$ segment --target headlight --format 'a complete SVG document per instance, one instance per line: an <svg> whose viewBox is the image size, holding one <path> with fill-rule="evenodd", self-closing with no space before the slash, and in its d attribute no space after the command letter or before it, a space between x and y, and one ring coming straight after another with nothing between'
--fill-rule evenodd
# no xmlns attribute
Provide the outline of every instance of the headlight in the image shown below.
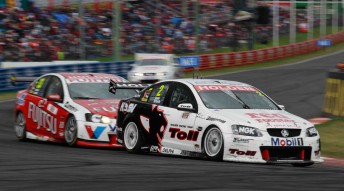
<svg viewBox="0 0 344 191"><path fill-rule="evenodd" d="M257 128L247 126L239 125L232 125L232 128L233 134L237 135L252 136L258 137L262 137L263 135L259 129Z"/></svg>
<svg viewBox="0 0 344 191"><path fill-rule="evenodd" d="M130 74L133 76L143 76L145 74L141 73L134 72Z"/></svg>
<svg viewBox="0 0 344 191"><path fill-rule="evenodd" d="M167 72L159 72L161 73L156 73L157 76L163 76L167 75Z"/></svg>
<svg viewBox="0 0 344 191"><path fill-rule="evenodd" d="M109 124L111 121L112 120L108 117L100 115L88 113L85 115L86 121L92 122L99 123Z"/></svg>
<svg viewBox="0 0 344 191"><path fill-rule="evenodd" d="M306 135L309 137L313 137L318 135L318 133L317 129L313 126L314 127L307 128L306 131Z"/></svg>

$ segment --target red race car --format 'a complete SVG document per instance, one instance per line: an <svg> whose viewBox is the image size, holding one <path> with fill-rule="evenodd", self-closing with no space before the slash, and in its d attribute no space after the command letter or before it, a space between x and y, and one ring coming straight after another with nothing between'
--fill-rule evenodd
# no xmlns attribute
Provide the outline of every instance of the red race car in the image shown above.
<svg viewBox="0 0 344 191"><path fill-rule="evenodd" d="M12 77L12 82L32 82L27 89L19 91L16 96L15 111L15 121L14 130L19 140L32 139L44 141L59 142L65 142L71 146L77 145L81 146L104 147L123 147L117 143L115 123L116 125L117 109L120 99L128 98L137 94L137 91L133 89L118 89L116 95L107 91L111 79L117 82L127 82L127 80L118 76L109 74L89 73L50 73L37 78L33 77Z"/></svg>

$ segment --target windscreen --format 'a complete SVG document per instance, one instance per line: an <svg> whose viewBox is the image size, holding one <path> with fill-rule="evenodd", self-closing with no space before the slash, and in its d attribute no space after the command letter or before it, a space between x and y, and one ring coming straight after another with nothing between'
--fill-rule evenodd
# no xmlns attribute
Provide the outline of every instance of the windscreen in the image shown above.
<svg viewBox="0 0 344 191"><path fill-rule="evenodd" d="M279 108L271 100L258 90L253 87L249 86L240 86L218 85L210 86L206 86L195 86L195 90L196 89L206 107L210 109L265 109L276 110Z"/></svg>
<svg viewBox="0 0 344 191"><path fill-rule="evenodd" d="M140 61L136 64L139 66L148 66L153 65L162 66L167 65L167 61L163 59L145 59Z"/></svg>
<svg viewBox="0 0 344 191"><path fill-rule="evenodd" d="M116 94L113 94L108 91L109 83L70 83L68 86L71 98L74 99L123 99L132 97L136 95L137 91L133 89L120 89L116 90Z"/></svg>

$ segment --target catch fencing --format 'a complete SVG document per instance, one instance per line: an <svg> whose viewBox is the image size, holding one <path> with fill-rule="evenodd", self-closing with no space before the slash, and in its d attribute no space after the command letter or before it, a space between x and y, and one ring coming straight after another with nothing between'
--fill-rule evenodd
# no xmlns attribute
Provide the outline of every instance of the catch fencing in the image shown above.
<svg viewBox="0 0 344 191"><path fill-rule="evenodd" d="M200 55L200 65L197 69L201 71L228 67L239 66L264 62L292 56L296 55L309 53L323 48L316 44L319 39L312 40L288 45L263 49L248 51L234 52ZM12 86L10 82L11 73L18 76L38 76L52 72L88 72L109 73L116 74L123 77L127 77L127 73L131 68L131 64L135 61L124 61L122 62L90 63L91 64L75 64L52 66L42 66L32 67L12 68L0 69L0 92L17 90L25 88L27 84L18 84L18 86ZM344 32L339 32L339 33L328 35L321 38L322 39L326 39L331 40L333 44L344 42ZM187 68L183 71L192 71L194 68Z"/></svg>

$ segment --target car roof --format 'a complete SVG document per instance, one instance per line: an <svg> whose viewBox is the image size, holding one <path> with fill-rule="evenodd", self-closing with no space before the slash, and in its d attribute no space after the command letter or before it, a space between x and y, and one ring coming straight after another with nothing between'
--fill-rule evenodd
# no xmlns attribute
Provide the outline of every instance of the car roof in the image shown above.
<svg viewBox="0 0 344 191"><path fill-rule="evenodd" d="M239 86L253 86L242 82L226 80L212 79L197 79L187 78L189 79L184 79L170 80L168 81L173 81L185 83L188 83L194 86L197 85L222 85Z"/></svg>

